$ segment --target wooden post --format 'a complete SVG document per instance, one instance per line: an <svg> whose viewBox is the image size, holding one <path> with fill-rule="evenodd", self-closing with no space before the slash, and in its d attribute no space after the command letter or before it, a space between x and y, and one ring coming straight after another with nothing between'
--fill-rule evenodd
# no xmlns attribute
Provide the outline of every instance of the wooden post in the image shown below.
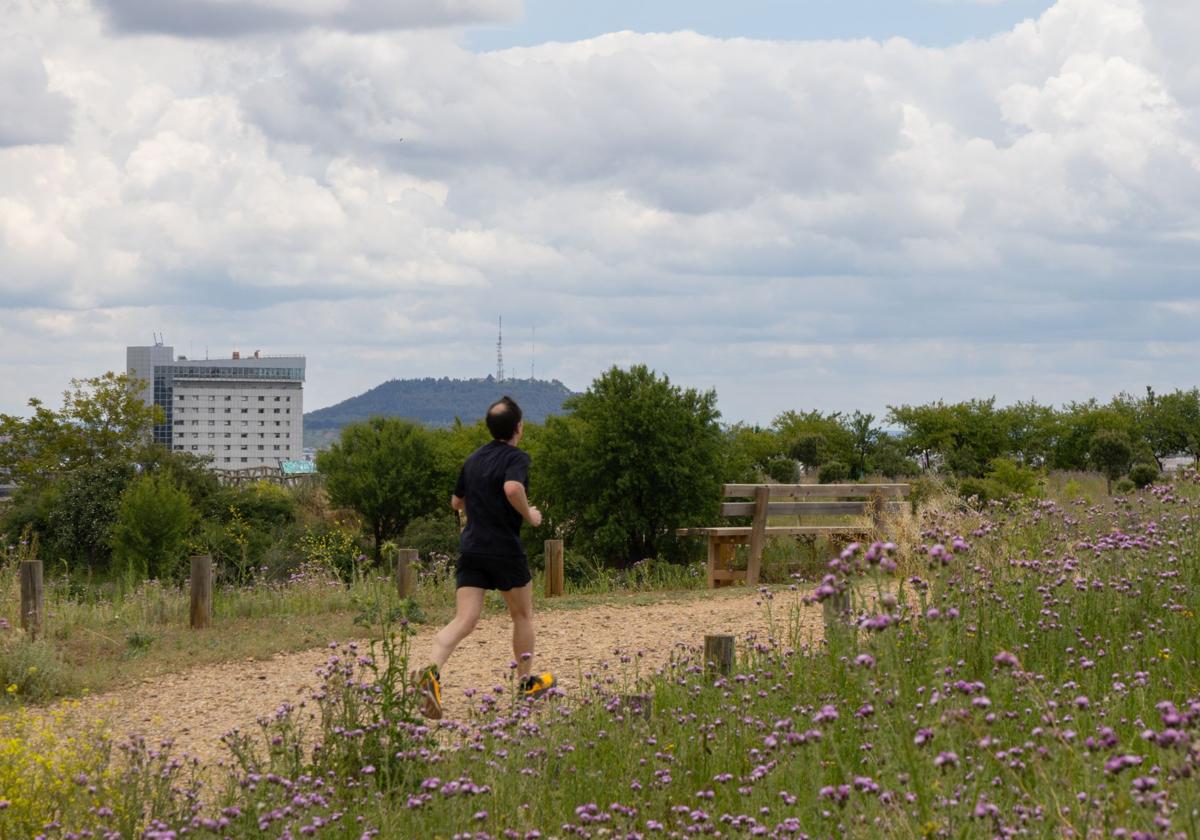
<svg viewBox="0 0 1200 840"><path fill-rule="evenodd" d="M545 540L544 546L545 568L545 591L546 597L562 596L564 587L564 548L562 539Z"/></svg>
<svg viewBox="0 0 1200 840"><path fill-rule="evenodd" d="M828 631L848 623L851 610L851 600L849 590L834 594L823 602L823 619L826 630Z"/></svg>
<svg viewBox="0 0 1200 840"><path fill-rule="evenodd" d="M21 625L32 641L42 635L44 616L43 568L41 559L21 561L19 573L21 606L20 611Z"/></svg>
<svg viewBox="0 0 1200 840"><path fill-rule="evenodd" d="M208 628L212 622L212 600L213 576L212 559L210 555L195 555L190 558L191 567L190 580L190 626L194 629Z"/></svg>
<svg viewBox="0 0 1200 840"><path fill-rule="evenodd" d="M873 528L877 536L883 535L884 520L884 516L887 506L883 495L880 491L874 490L868 500L867 507L871 516Z"/></svg>
<svg viewBox="0 0 1200 840"><path fill-rule="evenodd" d="M402 599L412 597L415 591L414 580L414 568L419 559L418 551L414 549L398 549L395 567L395 578L398 596Z"/></svg>
<svg viewBox="0 0 1200 840"><path fill-rule="evenodd" d="M756 586L760 575L762 555L765 542L765 532L767 521L767 513L770 490L769 486L761 485L755 488L755 509L750 538L749 555L746 581L749 586Z"/></svg>
<svg viewBox="0 0 1200 840"><path fill-rule="evenodd" d="M714 669L723 675L729 675L732 671L734 656L734 635L704 635L704 664L706 670Z"/></svg>

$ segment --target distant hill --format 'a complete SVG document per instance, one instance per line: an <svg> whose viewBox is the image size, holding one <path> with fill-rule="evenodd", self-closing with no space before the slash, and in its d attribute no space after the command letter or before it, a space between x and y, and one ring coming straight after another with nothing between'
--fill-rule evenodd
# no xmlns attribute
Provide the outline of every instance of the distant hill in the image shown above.
<svg viewBox="0 0 1200 840"><path fill-rule="evenodd" d="M342 426L374 416L404 417L431 426L450 426L458 416L464 423L473 423L482 418L488 406L506 393L521 405L525 417L534 422L543 422L547 416L563 413L563 403L573 393L558 380L507 380L499 382L489 375L486 379L464 380L441 378L391 380L338 404L306 413L304 419L306 445L319 445L335 437Z"/></svg>

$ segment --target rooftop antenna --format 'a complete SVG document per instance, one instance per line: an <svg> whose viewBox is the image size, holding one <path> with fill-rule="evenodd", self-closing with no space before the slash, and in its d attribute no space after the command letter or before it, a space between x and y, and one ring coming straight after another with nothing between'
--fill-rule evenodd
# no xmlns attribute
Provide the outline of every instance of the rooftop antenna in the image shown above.
<svg viewBox="0 0 1200 840"><path fill-rule="evenodd" d="M497 382L503 382L505 377L502 348L502 317L500 315L498 325L497 356Z"/></svg>
<svg viewBox="0 0 1200 840"><path fill-rule="evenodd" d="M536 341L536 325L531 326L531 375L530 379L532 383L535 379Z"/></svg>

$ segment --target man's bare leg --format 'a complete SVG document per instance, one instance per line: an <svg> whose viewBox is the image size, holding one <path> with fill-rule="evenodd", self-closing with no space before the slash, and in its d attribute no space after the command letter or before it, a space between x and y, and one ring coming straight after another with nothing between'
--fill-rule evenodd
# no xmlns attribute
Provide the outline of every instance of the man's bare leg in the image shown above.
<svg viewBox="0 0 1200 840"><path fill-rule="evenodd" d="M535 637L533 617L532 581L523 586L506 591L501 591L513 622L513 648L514 658L518 664L517 669L518 676L523 678L529 675L531 671Z"/></svg>
<svg viewBox="0 0 1200 840"><path fill-rule="evenodd" d="M440 671L459 643L473 631L480 617L484 604L485 590L477 587L459 587L456 591L456 613L454 618L434 636L432 649L431 660Z"/></svg>

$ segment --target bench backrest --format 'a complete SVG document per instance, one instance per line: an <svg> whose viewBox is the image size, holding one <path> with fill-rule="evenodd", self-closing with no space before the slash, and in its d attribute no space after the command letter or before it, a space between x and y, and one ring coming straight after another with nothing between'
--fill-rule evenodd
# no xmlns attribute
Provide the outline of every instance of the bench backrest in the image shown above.
<svg viewBox="0 0 1200 840"><path fill-rule="evenodd" d="M909 484L726 484L722 495L726 500L721 505L720 512L722 516L746 516L761 517L780 516L865 515L902 504L909 494ZM750 499L746 501L728 501L731 499Z"/></svg>

